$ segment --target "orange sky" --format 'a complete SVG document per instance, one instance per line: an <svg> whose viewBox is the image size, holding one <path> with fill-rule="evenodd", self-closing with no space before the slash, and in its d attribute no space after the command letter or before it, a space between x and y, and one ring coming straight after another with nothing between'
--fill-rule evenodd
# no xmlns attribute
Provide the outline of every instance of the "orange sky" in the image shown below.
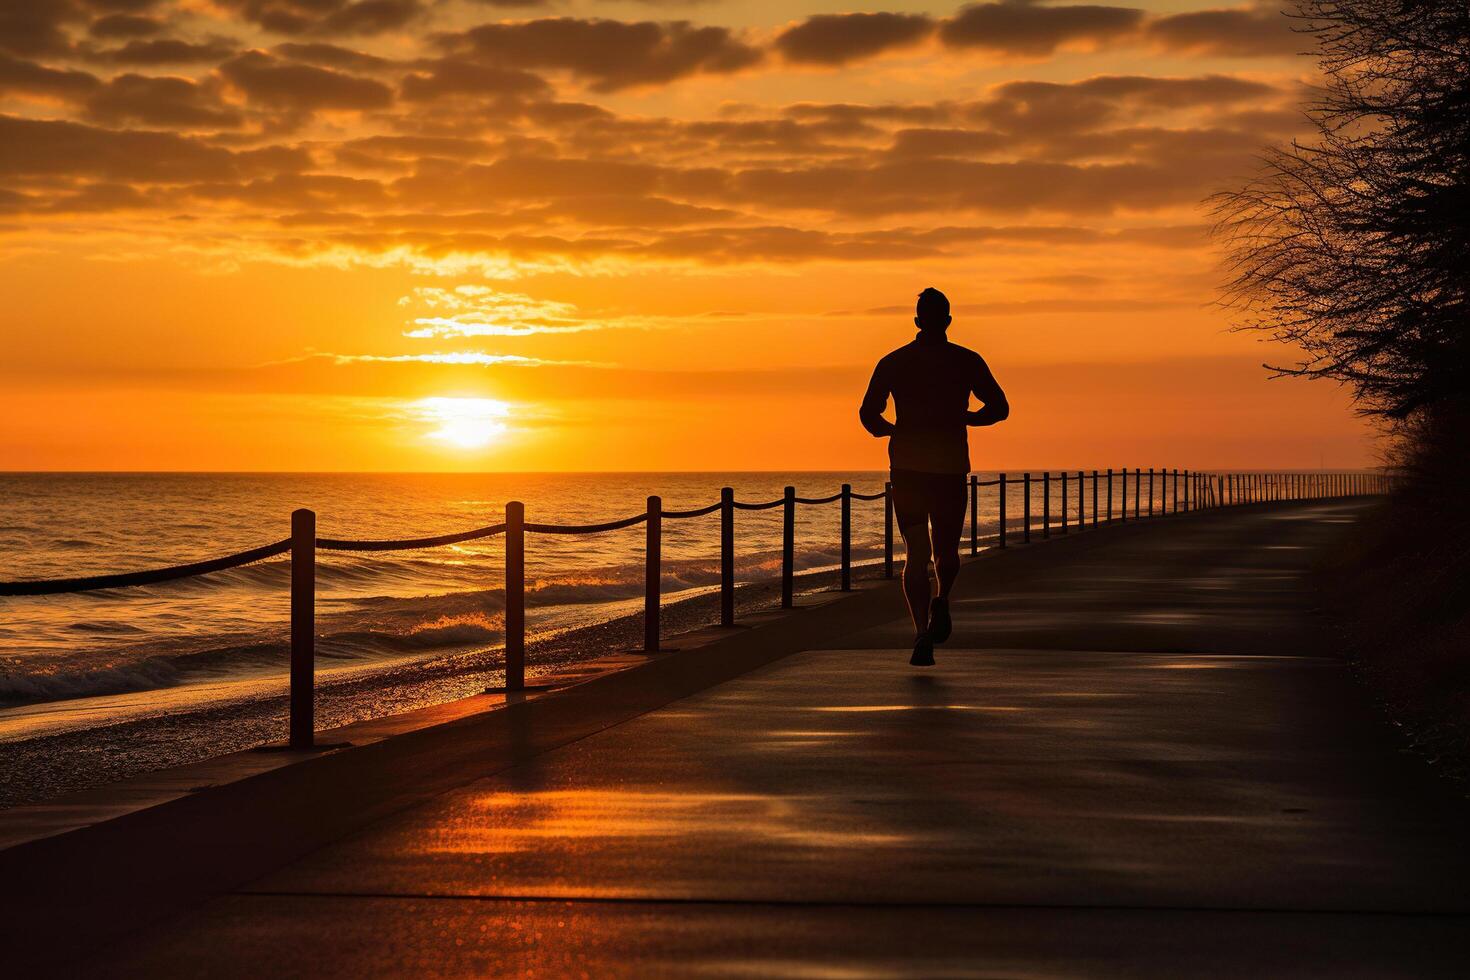
<svg viewBox="0 0 1470 980"><path fill-rule="evenodd" d="M1336 388L1268 378L1260 363L1292 356L1235 332L1213 303L1220 274L1201 201L1251 171L1260 144L1301 132L1299 106L1314 66L1273 5L1220 8L1184 0L1120 7L1011 2L955 6L565 0L501 5L468 0L38 0L0 17L0 338L0 467L9 469L530 470L881 468L884 452L857 426L856 407L875 358L910 339L913 295L934 284L956 304L952 339L982 351L1011 397L1012 419L971 436L975 466L1359 466L1374 460L1374 441Z"/></svg>

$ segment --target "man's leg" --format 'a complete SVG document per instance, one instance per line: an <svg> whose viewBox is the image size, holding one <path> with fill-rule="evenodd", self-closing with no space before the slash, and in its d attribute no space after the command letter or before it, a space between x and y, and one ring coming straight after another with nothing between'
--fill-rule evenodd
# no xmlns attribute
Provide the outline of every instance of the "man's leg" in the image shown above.
<svg viewBox="0 0 1470 980"><path fill-rule="evenodd" d="M931 559L929 533L927 521L905 527L901 525L900 530L905 546L905 563L902 577L904 592L915 628L916 636L924 634L928 626L928 621L931 592L929 565Z"/></svg>
<svg viewBox="0 0 1470 980"><path fill-rule="evenodd" d="M933 558L938 585L938 597L947 600L951 592L960 567L960 543L963 530L965 510L967 505L966 486L962 480L955 480L953 486L945 488L935 504L931 515L933 550Z"/></svg>
<svg viewBox="0 0 1470 980"><path fill-rule="evenodd" d="M903 578L904 591L915 629L915 642L910 662L912 666L925 667L934 665L933 648L935 643L929 635L930 587L929 573L930 553L927 520L906 526L900 525L906 551Z"/></svg>
<svg viewBox="0 0 1470 980"><path fill-rule="evenodd" d="M950 638L952 627L948 599L959 570L959 546L967 500L963 478L934 480L930 519L932 527L933 556L938 584L938 595L930 604L928 635L934 644L942 644Z"/></svg>

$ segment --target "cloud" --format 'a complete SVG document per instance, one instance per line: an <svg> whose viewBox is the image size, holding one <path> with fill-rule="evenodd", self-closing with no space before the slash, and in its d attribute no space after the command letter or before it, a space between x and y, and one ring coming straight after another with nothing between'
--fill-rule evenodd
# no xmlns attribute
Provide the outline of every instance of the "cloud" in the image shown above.
<svg viewBox="0 0 1470 980"><path fill-rule="evenodd" d="M377 181L332 174L281 173L240 183L197 184L189 188L189 193L195 197L216 201L233 200L254 206L321 209L352 207L382 206L388 199L383 186Z"/></svg>
<svg viewBox="0 0 1470 980"><path fill-rule="evenodd" d="M95 213L152 208L157 206L157 201L130 184L107 183L103 182L86 186L75 192L63 195L44 209L50 213Z"/></svg>
<svg viewBox="0 0 1470 980"><path fill-rule="evenodd" d="M783 31L775 40L774 45L788 62L836 66L915 44L933 33L936 24L926 14L870 13L819 14Z"/></svg>
<svg viewBox="0 0 1470 980"><path fill-rule="evenodd" d="M429 101L446 97L467 95L477 97L545 97L551 95L551 88L541 77L526 71L451 59L441 59L426 66L426 72L407 75L401 82L401 93L404 99L416 102Z"/></svg>
<svg viewBox="0 0 1470 980"><path fill-rule="evenodd" d="M955 48L978 48L1002 53L1035 57L1050 55L1063 46L1080 43L1093 46L1134 33L1144 21L1144 11L1135 8L1087 5L1043 5L1036 0L1001 0L1001 2L976 4L965 7L940 26L939 37L945 45Z"/></svg>
<svg viewBox="0 0 1470 980"><path fill-rule="evenodd" d="M967 256L979 245L1050 255L1064 247L1088 248L1126 243L1171 250L1198 249L1207 245L1204 229L1196 225L1138 229L1104 230L1074 226L951 226L932 229L911 227L851 232L832 232L788 226L771 225L758 227L692 228L659 234L642 240L580 237L575 239L541 235L492 235L414 231L319 234L310 248L328 255L341 246L396 255L401 260L479 259L460 262L466 269L499 268L497 263L512 262L524 267L571 268L590 262L719 266L778 264L785 266L816 262L890 262ZM557 329L520 330L525 324L495 312L482 317L448 309L423 318L413 336L440 338L477 335L515 336L523 332L569 332ZM581 319L609 326L649 326L643 322L585 316ZM537 315L546 327L574 326L577 322L540 311Z"/></svg>
<svg viewBox="0 0 1470 980"><path fill-rule="evenodd" d="M421 339L438 339L492 336L517 337L545 334L572 334L614 328L646 328L650 324L643 318L583 316L574 304L536 299L523 294L495 290L484 286L466 284L453 288L421 287L399 300L400 307L421 306L436 311L436 315L415 317L404 337Z"/></svg>
<svg viewBox="0 0 1470 980"><path fill-rule="evenodd" d="M101 84L97 78L83 71L55 69L0 53L0 94L14 94L73 99L93 91Z"/></svg>
<svg viewBox="0 0 1470 980"><path fill-rule="evenodd" d="M901 130L895 133L889 153L899 157L968 157L984 154L991 154L1014 148L1013 142L1000 134L992 132L963 129L914 128Z"/></svg>
<svg viewBox="0 0 1470 980"><path fill-rule="evenodd" d="M283 61L261 51L250 51L222 64L219 69L220 74L243 92L251 103L282 109L315 110L360 110L386 108L392 101L392 92L384 83L324 68Z"/></svg>
<svg viewBox="0 0 1470 980"><path fill-rule="evenodd" d="M737 39L727 27L696 26L684 21L657 23L559 17L512 23L486 23L462 32L436 35L436 42L446 51L505 67L565 70L587 81L594 90L608 92L635 86L665 83L702 73L723 74L750 67L761 60L761 51Z"/></svg>
<svg viewBox="0 0 1470 980"><path fill-rule="evenodd" d="M88 98L85 109L88 118L111 125L129 123L170 128L234 128L243 124L244 118L238 110L222 104L213 88L180 77L151 77L134 74L124 74L113 78L101 89Z"/></svg>
<svg viewBox="0 0 1470 980"><path fill-rule="evenodd" d="M999 213L1058 212L1108 214L1123 210L1149 210L1197 202L1210 187L1189 170L1169 171L1147 163L1125 162L1078 165L1029 160L989 162L938 158L886 160L873 166L832 165L797 168L750 168L730 174L713 189L712 199L753 206L819 211L858 217L933 212L960 209Z"/></svg>
<svg viewBox="0 0 1470 980"><path fill-rule="evenodd" d="M370 35L377 34L403 26L419 17L425 10L417 0L361 0L336 9L315 27L315 31L326 34Z"/></svg>
<svg viewBox="0 0 1470 980"><path fill-rule="evenodd" d="M143 66L150 65L215 63L234 54L238 49L238 45L230 39L218 38L200 42L190 42L175 38L160 38L145 40L133 40L119 48L92 53L93 59L115 64Z"/></svg>
<svg viewBox="0 0 1470 980"><path fill-rule="evenodd" d="M1220 128L1182 130L1157 127L1130 127L1101 132L1061 134L1039 143L1037 153L1050 160L1087 161L1126 159L1146 161L1172 172L1189 172L1201 186L1216 180L1223 181L1234 175L1249 172L1258 156L1260 140L1255 134Z"/></svg>
<svg viewBox="0 0 1470 980"><path fill-rule="evenodd" d="M15 176L76 175L149 182L185 182L203 179L229 179L239 174L239 163L232 152L172 133L144 131L113 131L62 120L34 120L0 115L0 174Z"/></svg>
<svg viewBox="0 0 1470 980"><path fill-rule="evenodd" d="M302 168L308 161L304 151L282 147L269 147L237 152L203 142L197 138L169 132L105 129L65 120L36 120L0 115L0 176L48 178L67 176L145 183L188 184L200 181L233 181L255 175Z"/></svg>
<svg viewBox="0 0 1470 980"><path fill-rule="evenodd" d="M89 34L94 37L110 39L148 37L162 32L165 26L163 21L156 18L122 13L104 16L93 21L88 28Z"/></svg>
<svg viewBox="0 0 1470 980"><path fill-rule="evenodd" d="M275 33L290 35L316 34L323 35L372 35L401 27L421 16L426 8L419 0L266 0L216 0L218 5L238 13L247 20Z"/></svg>
<svg viewBox="0 0 1470 980"><path fill-rule="evenodd" d="M931 124L955 120L956 116L954 103L883 104L809 103L790 104L781 110L784 115L804 120L819 119L836 127L836 131L861 134L878 132L872 124L894 122L910 124Z"/></svg>
<svg viewBox="0 0 1470 980"><path fill-rule="evenodd" d="M437 169L395 181L395 188L406 201L426 204L481 199L538 199L616 194L642 196L656 190L671 172L651 164L629 163L621 161L508 156L488 164L470 164L451 170Z"/></svg>
<svg viewBox="0 0 1470 980"><path fill-rule="evenodd" d="M1104 75L1067 83L1027 81L1006 83L993 89L989 98L963 106L963 115L1009 133L1034 135L1068 131L1093 130L1149 112L1219 108L1280 98L1282 91L1264 82L1219 75L1175 78L1132 75Z"/></svg>
<svg viewBox="0 0 1470 980"><path fill-rule="evenodd" d="M686 159L727 159L733 155L828 156L847 154L856 150L853 139L881 135L875 127L852 127L820 118L808 121L785 118L743 119L673 119L665 117L618 117L605 113L567 120L554 113L549 124L556 129L556 145L564 155L573 150L592 156L616 156L645 150L670 163ZM542 117L532 107L527 114L540 121Z"/></svg>
<svg viewBox="0 0 1470 980"><path fill-rule="evenodd" d="M196 3L117 9L84 0L36 0L31 24L55 24L64 43L58 56L0 55L0 92L48 105L0 119L0 176L9 213L151 211L152 223L115 221L108 236L173 228L178 248L237 262L240 255L292 264L364 264L446 274L468 269L497 280L541 272L616 274L652 267L861 262L954 261L983 248L1037 255L1050 246L1100 247L1122 240L1081 224L1174 221L1242 163L1261 136L1292 132L1296 89L1223 74L1173 78L1117 74L1058 81L1018 81L925 102L714 104L710 92L684 92L675 99L594 95L771 65L845 65L922 43L937 57L1024 55L1106 43L1159 51L1204 52L1185 15L1149 16L1131 8L1002 0L962 8L951 17L904 13L823 14L765 33L674 22L547 16L358 44L331 35L379 31L376 8L345 0L211 0L208 15ZM605 322L576 311L513 322L499 306L495 312L433 311L414 326L444 337L585 331ZM234 41L189 33L224 10L253 23L240 34L270 48L239 52ZM787 71L775 90L798 98L825 90L820 77ZM113 68L100 78L79 67L125 61L184 58L164 69ZM1149 242L1194 247L1186 233L1151 228ZM1222 23L1267 22L1254 7L1235 9ZM77 235L84 220L48 224L45 235ZM886 73L863 78L864 91L882 91ZM285 132L296 145L260 145ZM1050 65L1036 77L1068 79ZM419 0L392 9L429 8Z"/></svg>
<svg viewBox="0 0 1470 980"><path fill-rule="evenodd" d="M743 217L737 212L726 209L705 207L654 196L611 195L593 194L561 199L539 210L541 218L558 218L595 226L629 228L663 228L728 222Z"/></svg>
<svg viewBox="0 0 1470 980"><path fill-rule="evenodd" d="M72 26L93 20L97 15L138 15L153 5L153 0L8 0L0 5L0 50L27 57L71 54L73 46L69 31ZM125 32L129 23L136 29L141 27L142 17L123 18L104 16L97 23L112 21Z"/></svg>
<svg viewBox="0 0 1470 980"><path fill-rule="evenodd" d="M903 235L893 236L881 232L836 233L782 226L767 226L758 228L696 229L669 233L638 249L639 254L654 258L692 260L715 265L778 262L840 261L899 261L938 256L941 250L914 241Z"/></svg>
<svg viewBox="0 0 1470 980"><path fill-rule="evenodd" d="M23 56L35 56L64 54L70 51L70 40L62 25L76 18L79 12L71 3L60 0L21 0L0 5L0 50Z"/></svg>
<svg viewBox="0 0 1470 980"><path fill-rule="evenodd" d="M1133 297L1122 297L1113 299L1099 298L1078 299L1068 298L1056 298L955 304L951 311L957 316L1027 316L1064 313L1074 315L1107 315L1123 313L1142 313L1199 306L1198 301ZM837 317L883 317L912 315L913 306L886 306L859 310L835 311L826 315Z"/></svg>
<svg viewBox="0 0 1470 980"><path fill-rule="evenodd" d="M337 148L337 153L348 153L394 160L415 160L422 157L472 158L487 155L491 149L491 144L484 140L454 137L377 135L344 141Z"/></svg>
<svg viewBox="0 0 1470 980"><path fill-rule="evenodd" d="M1297 54L1313 47L1314 41L1291 30L1292 22L1275 2L1239 8L1212 9L1165 16L1151 21L1146 28L1146 36L1171 52L1213 57L1247 57Z"/></svg>
<svg viewBox="0 0 1470 980"><path fill-rule="evenodd" d="M332 44L323 42L285 42L272 47L271 53L298 62L359 72L371 72L382 71L395 67L396 63L388 59Z"/></svg>
<svg viewBox="0 0 1470 980"><path fill-rule="evenodd" d="M336 364L369 363L409 363L480 366L505 365L529 367L553 365L562 366L602 367L595 362L570 360L553 360L510 354L495 354L479 351L461 351L394 355L355 355L327 354L309 355L308 358L329 358Z"/></svg>
<svg viewBox="0 0 1470 980"><path fill-rule="evenodd" d="M1042 58L1068 48L1096 49L1108 46L1150 46L1177 54L1214 57L1277 56L1296 53L1309 45L1292 32L1277 3L1259 0L1251 5L1155 16L1140 7L1085 4L1054 4L1039 0L1000 0L966 5L947 18L936 20L924 14L876 13L817 14L779 33L771 45L787 62L826 65L846 65L918 43L936 32L942 45L956 52L984 51L1003 57Z"/></svg>

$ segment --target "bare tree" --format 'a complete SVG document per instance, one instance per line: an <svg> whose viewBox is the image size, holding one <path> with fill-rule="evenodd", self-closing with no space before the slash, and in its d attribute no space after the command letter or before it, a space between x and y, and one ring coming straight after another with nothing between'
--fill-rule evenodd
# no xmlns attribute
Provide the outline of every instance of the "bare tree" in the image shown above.
<svg viewBox="0 0 1470 980"><path fill-rule="evenodd" d="M1268 152L1263 171L1244 188L1216 197L1217 230L1231 253L1226 301L1242 312L1244 328L1262 330L1306 353L1298 364L1273 369L1283 374L1336 379L1353 387L1364 411L1398 421L1470 396L1470 324L1467 320L1470 258L1470 1L1465 0L1295 0L1296 28L1319 44L1325 83L1307 112L1316 129L1312 139Z"/></svg>

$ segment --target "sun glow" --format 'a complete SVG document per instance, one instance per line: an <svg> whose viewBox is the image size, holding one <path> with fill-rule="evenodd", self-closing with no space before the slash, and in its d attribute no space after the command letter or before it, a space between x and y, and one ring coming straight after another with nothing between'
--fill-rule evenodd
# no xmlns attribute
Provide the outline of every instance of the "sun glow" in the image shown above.
<svg viewBox="0 0 1470 980"><path fill-rule="evenodd" d="M509 417L511 407L506 403L495 399L458 397L427 397L416 402L415 406L420 418L436 427L429 433L429 437L465 449L481 448L494 441L506 431L505 419Z"/></svg>

